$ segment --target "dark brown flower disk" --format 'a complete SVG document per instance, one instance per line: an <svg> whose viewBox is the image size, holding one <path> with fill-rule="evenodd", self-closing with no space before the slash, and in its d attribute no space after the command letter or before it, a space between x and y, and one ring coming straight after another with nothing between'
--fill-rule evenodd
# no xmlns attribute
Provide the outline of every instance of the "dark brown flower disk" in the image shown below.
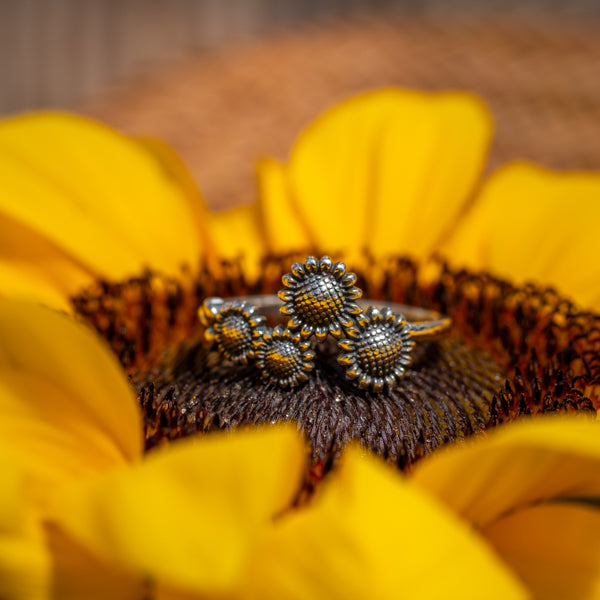
<svg viewBox="0 0 600 600"><path fill-rule="evenodd" d="M334 361L320 355L307 383L289 391L265 382L255 369L223 363L216 354L203 348L196 309L204 297L273 293L280 288L281 276L299 256L279 256L266 258L262 270L264 277L254 285L247 284L237 263L224 263L218 278L205 269L196 277L185 271L177 281L150 274L119 284L102 282L72 300L77 313L106 338L132 379L144 414L147 448L188 435L261 423L296 422L310 444L314 472L328 471L343 447L353 439L403 469L442 444L520 417L555 412L594 412L600 404L600 315L580 312L553 290L529 285L517 287L486 275L452 270L442 262L422 273L409 259L397 258L382 266L374 261L364 272L355 270L364 297L432 308L453 318L452 334L439 341L419 345L415 361L395 390L378 393L359 390L346 380Z"/></svg>

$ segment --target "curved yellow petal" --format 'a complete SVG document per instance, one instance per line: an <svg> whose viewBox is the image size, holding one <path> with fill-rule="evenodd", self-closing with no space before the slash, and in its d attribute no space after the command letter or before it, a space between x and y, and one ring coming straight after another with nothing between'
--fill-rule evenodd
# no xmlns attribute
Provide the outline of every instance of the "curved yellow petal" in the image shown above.
<svg viewBox="0 0 600 600"><path fill-rule="evenodd" d="M339 104L322 115L303 132L293 148L287 170L290 195L287 201L299 215L313 242L329 252L352 254L367 246L376 256L406 251L419 258L431 253L454 224L480 177L490 140L492 128L490 117L484 105L476 97L459 93L429 93L390 88L362 94ZM268 194L271 188L266 184L261 187Z"/></svg>
<svg viewBox="0 0 600 600"><path fill-rule="evenodd" d="M244 276L250 281L255 281L260 275L260 260L264 256L266 248L258 211L257 205L245 205L208 215L208 226L215 244L217 256L227 261L240 263Z"/></svg>
<svg viewBox="0 0 600 600"><path fill-rule="evenodd" d="M516 281L534 280L553 285L585 305L600 305L600 173L559 173L525 163L514 163L499 169L486 182L473 208L460 223L444 251L451 263L476 269L484 268Z"/></svg>
<svg viewBox="0 0 600 600"><path fill-rule="evenodd" d="M498 428L485 437L443 448L418 464L412 475L412 480L437 496L467 520L480 528L492 522L501 515L536 502L559 498L577 497L588 498L600 497L600 423L584 417L546 417L527 422L521 422Z"/></svg>
<svg viewBox="0 0 600 600"><path fill-rule="evenodd" d="M278 512L289 505L300 484L305 455L303 443L295 429L274 427L231 434L212 435L206 438L181 442L149 455L148 459L134 468L118 470L73 487L59 498L55 510L58 525L100 558L135 573L144 574L153 581L175 586L185 591L226 592L236 586L258 536Z"/></svg>
<svg viewBox="0 0 600 600"><path fill-rule="evenodd" d="M150 594L152 590L151 584L143 577L119 568L118 565L109 565L98 560L97 557L54 526L49 524L46 529L49 550L52 557L52 598L63 600L127 600L139 600L143 598L156 598Z"/></svg>
<svg viewBox="0 0 600 600"><path fill-rule="evenodd" d="M141 418L135 399L124 374L113 355L90 329L46 308L0 299L0 445L10 449L15 461L30 476L32 497L41 506L45 506L56 485L64 481L138 459L142 452L142 433Z"/></svg>
<svg viewBox="0 0 600 600"><path fill-rule="evenodd" d="M28 509L24 478L8 458L7 453L0 447L0 597L4 600L43 600L50 597L50 558L47 551L41 525L33 513Z"/></svg>
<svg viewBox="0 0 600 600"><path fill-rule="evenodd" d="M44 237L14 219L0 213L0 296L38 301L63 310L71 310L68 300L70 290L83 288L94 280L84 266L77 263L74 259Z"/></svg>
<svg viewBox="0 0 600 600"><path fill-rule="evenodd" d="M308 231L296 209L296 205L292 199L292 192L288 184L286 167L277 161L268 158L260 161L258 165L259 196L258 205L260 213L260 219L265 229L265 241L270 251L278 253L292 252L307 249L314 245Z"/></svg>
<svg viewBox="0 0 600 600"><path fill-rule="evenodd" d="M360 457L361 451L355 448L346 452L340 471L334 473L320 497L315 498L313 505L283 517L264 538L249 567L248 580L243 587L243 596L248 598L375 599L402 598L525 598L527 594L518 581L483 541L436 500L410 484L372 457Z"/></svg>
<svg viewBox="0 0 600 600"><path fill-rule="evenodd" d="M3 182L0 198L0 214L21 224L47 241L95 276L118 279L137 274L146 267L170 273L178 272L182 264L195 265L201 253L200 237L192 211L181 187L168 176L158 161L137 142L90 120L66 114L44 113L16 117L0 122L0 178Z"/></svg>
<svg viewBox="0 0 600 600"><path fill-rule="evenodd" d="M37 302L60 311L71 312L71 306L66 295L53 281L49 281L47 275L34 264L11 261L6 261L0 258L0 297L6 297L31 302Z"/></svg>
<svg viewBox="0 0 600 600"><path fill-rule="evenodd" d="M176 184L184 190L185 196L195 220L195 224L199 232L204 254L212 255L215 249L207 223L210 212L198 187L192 175L179 155L167 144L158 139L150 138L138 138L137 140L143 148L151 152L163 168L166 175Z"/></svg>
<svg viewBox="0 0 600 600"><path fill-rule="evenodd" d="M561 503L536 506L510 514L486 527L482 532L490 541L503 558L526 583L533 592L535 597L547 600L561 600L567 598L571 600L600 598L600 512L597 508L569 503Z"/></svg>

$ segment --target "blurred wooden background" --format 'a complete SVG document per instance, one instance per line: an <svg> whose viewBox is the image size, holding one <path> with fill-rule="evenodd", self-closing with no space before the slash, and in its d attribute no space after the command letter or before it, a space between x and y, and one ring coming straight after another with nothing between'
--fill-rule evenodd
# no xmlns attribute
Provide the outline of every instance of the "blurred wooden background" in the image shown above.
<svg viewBox="0 0 600 600"><path fill-rule="evenodd" d="M411 14L438 12L481 14L497 12L501 16L509 6L515 11L526 14L552 13L561 18L584 21L591 15L600 15L600 2L593 0L558 1L554 0L453 0L217 0L0 0L0 113L44 107L68 107L93 97L115 82L123 81L191 51L202 53L233 42L259 36L269 31L285 29L318 19L337 19L361 13L376 14L383 10L399 9Z"/></svg>
<svg viewBox="0 0 600 600"><path fill-rule="evenodd" d="M459 89L474 92L487 103L497 125L488 163L488 171L512 159L526 159L556 169L600 169L600 0L271 0L0 0L0 114L39 108L72 109L102 121L132 135L158 138L170 144L184 159L210 205L216 209L252 201L256 194L255 163L265 154L284 160L302 127L330 104L364 90L392 85L427 90Z"/></svg>

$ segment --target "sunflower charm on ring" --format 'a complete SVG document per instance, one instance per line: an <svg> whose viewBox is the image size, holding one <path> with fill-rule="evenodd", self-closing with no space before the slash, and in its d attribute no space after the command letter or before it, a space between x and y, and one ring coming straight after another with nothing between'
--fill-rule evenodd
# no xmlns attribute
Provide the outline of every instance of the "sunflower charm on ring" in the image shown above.
<svg viewBox="0 0 600 600"><path fill-rule="evenodd" d="M236 364L246 365L254 356L254 347L253 342L256 330L264 324L265 317L259 314L256 308L246 301L235 300L218 304L217 299L213 299L210 310L205 310L204 322L211 322L205 332L206 341L217 345L223 356ZM213 319L207 319L210 313Z"/></svg>
<svg viewBox="0 0 600 600"><path fill-rule="evenodd" d="M284 275L282 281L286 289L279 291L277 296L286 304L279 310L283 313L292 317L288 323L290 329L300 329L301 337L309 337L314 334L319 341L323 341L328 333L339 338L342 333L342 328L347 329L354 324L352 317L359 314L362 309L353 301L362 296L362 291L354 285L356 281L356 274L346 272L345 264L341 262L333 263L327 255L319 260L309 255L304 264L294 263L291 274Z"/></svg>
<svg viewBox="0 0 600 600"><path fill-rule="evenodd" d="M358 318L356 327L349 328L346 332L350 339L339 340L338 345L344 352L338 356L338 362L347 367L346 375L349 379L358 380L358 384L361 389L371 387L376 391L381 390L386 383L390 388L404 375L405 369L412 361L411 352L415 344L410 339L410 332L405 317L396 315L387 306L380 310L372 306Z"/></svg>
<svg viewBox="0 0 600 600"><path fill-rule="evenodd" d="M293 333L288 329L277 325L273 330L265 329L257 333L254 343L256 363L263 375L283 387L293 386L307 379L307 373L314 368L313 360L316 354L310 347L310 341L302 338L299 333Z"/></svg>

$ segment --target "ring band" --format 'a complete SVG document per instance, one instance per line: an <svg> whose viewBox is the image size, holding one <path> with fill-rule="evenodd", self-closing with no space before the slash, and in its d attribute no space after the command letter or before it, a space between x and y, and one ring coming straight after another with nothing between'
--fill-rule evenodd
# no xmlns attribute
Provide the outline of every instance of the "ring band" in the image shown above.
<svg viewBox="0 0 600 600"><path fill-rule="evenodd" d="M337 362L346 368L346 377L357 382L360 388L371 388L377 391L397 384L412 361L411 353L416 341L430 340L444 334L451 327L451 319L432 310L382 301L361 300L362 291L354 286L357 276L346 272L345 265L326 256L319 259L309 256L304 263L294 263L291 273L281 278L285 288L276 295L247 296L224 299L206 298L198 312L206 341L217 348L225 358L236 364L247 364L253 360L265 378L282 387L294 386L306 380L313 369L316 352L311 340L324 341L329 335L337 340L338 351ZM279 323L273 327L267 324L282 319L282 315L288 315L287 327Z"/></svg>
<svg viewBox="0 0 600 600"><path fill-rule="evenodd" d="M394 313L403 315L407 322L411 338L418 338L419 340L434 339L444 334L451 327L451 319L435 311L419 307L377 300L369 300L361 298L357 300L357 304L365 311L370 305L379 309L388 308ZM280 311L281 303L277 295L272 294L248 296L229 297L226 301L240 303L245 302L260 310L261 315L272 321L279 320L284 323L288 320ZM218 297L212 297L205 300L203 304L202 313L204 317L203 326L208 327L225 302L224 300Z"/></svg>

